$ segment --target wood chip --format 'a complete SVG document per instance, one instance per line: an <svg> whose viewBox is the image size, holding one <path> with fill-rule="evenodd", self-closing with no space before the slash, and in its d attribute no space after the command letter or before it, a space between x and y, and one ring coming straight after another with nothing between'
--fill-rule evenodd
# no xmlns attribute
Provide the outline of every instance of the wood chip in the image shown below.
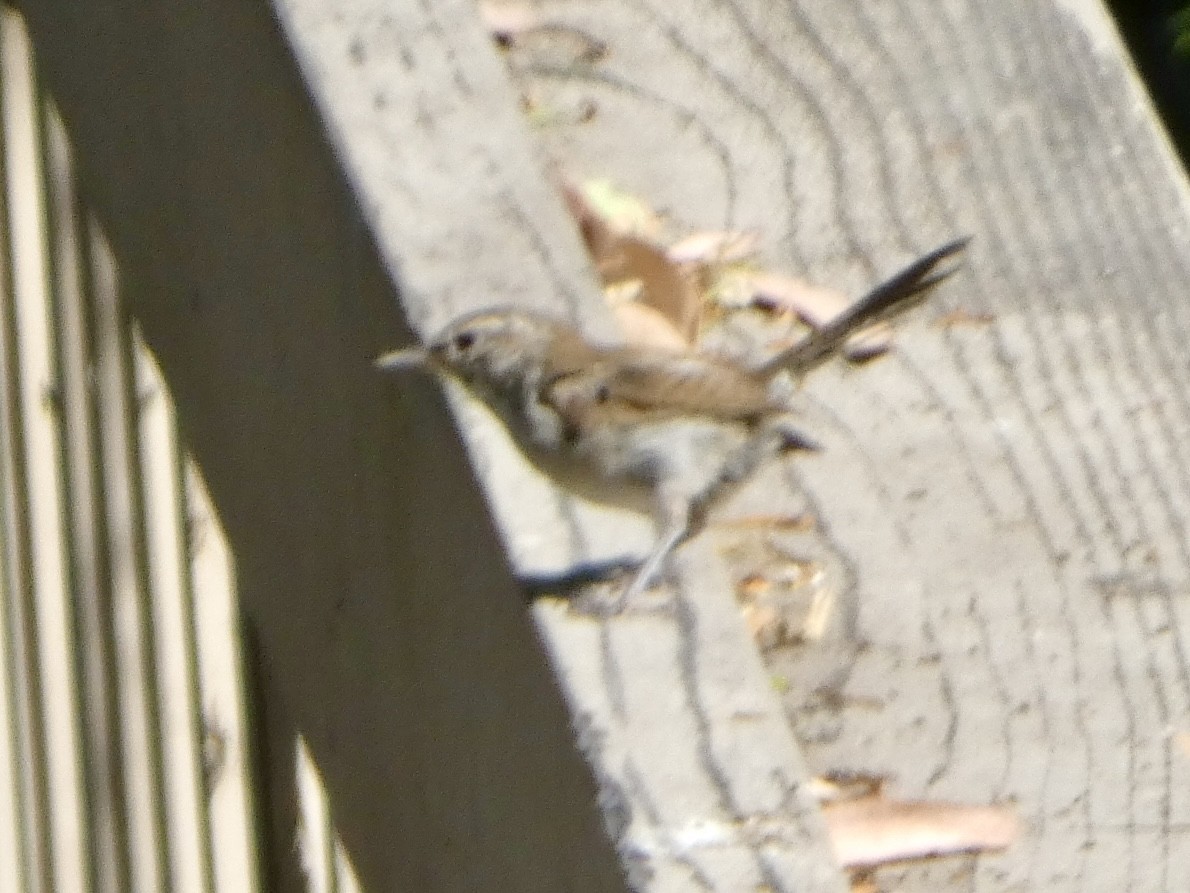
<svg viewBox="0 0 1190 893"><path fill-rule="evenodd" d="M773 587L772 581L763 574L755 573L746 576L736 585L737 598L744 601L755 599L771 591Z"/></svg>
<svg viewBox="0 0 1190 893"><path fill-rule="evenodd" d="M875 795L823 805L823 812L837 859L846 868L868 868L889 863L923 858L1001 850L1012 844L1020 834L1019 822L1014 811L1003 806L966 806L949 803L921 801L894 801Z"/></svg>
<svg viewBox="0 0 1190 893"><path fill-rule="evenodd" d="M1173 741L1184 758L1190 758L1190 732L1184 731L1174 732Z"/></svg>
<svg viewBox="0 0 1190 893"><path fill-rule="evenodd" d="M944 313L934 321L934 325L940 328L953 328L963 326L986 326L994 322L995 318L992 314L971 312L960 308Z"/></svg>
<svg viewBox="0 0 1190 893"><path fill-rule="evenodd" d="M821 640L826 634L833 616L836 602L836 595L832 588L820 587L815 590L811 602L810 608L802 624L801 637L805 642L816 642Z"/></svg>

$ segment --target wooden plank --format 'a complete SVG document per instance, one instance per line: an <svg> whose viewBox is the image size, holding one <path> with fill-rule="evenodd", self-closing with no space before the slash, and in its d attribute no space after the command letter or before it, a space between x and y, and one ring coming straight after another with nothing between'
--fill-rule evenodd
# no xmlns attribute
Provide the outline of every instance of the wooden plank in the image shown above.
<svg viewBox="0 0 1190 893"><path fill-rule="evenodd" d="M768 259L854 291L904 257L960 230L977 234L969 271L940 297L943 306L994 317L989 325L911 326L896 359L857 375L829 371L814 385L829 451L775 475L791 487L780 506L813 509L819 534L807 541L841 604L831 646L790 649L771 666L791 680L789 704L816 768L888 772L896 793L976 801L1018 799L1031 831L1006 857L900 877L909 890L955 882L1079 889L1173 889L1184 872L1186 679L1182 591L1189 578L1184 514L1186 405L1179 348L1186 274L1186 186L1097 4L786 4L739 1L653 7L570 3L549 13L603 41L612 52L599 64L528 63L556 106L594 98L600 125L545 133L558 153L618 180L694 226L757 226L767 235ZM376 454L329 437L318 446L356 474L353 481L322 472L310 445L290 443L260 420L282 416L322 431L391 416L370 386L363 350L345 350L328 331L378 350L387 294L353 209L330 197L341 187L323 150L299 140L279 164L270 140L305 132L295 80L283 75L279 42L194 44L193 21L143 14L140 40L114 51L91 47L87 10L40 30L101 201L125 262L144 282L140 309L207 464L252 591L312 592L343 577L328 569L306 580L266 560L264 539L295 568L302 541L377 543L401 498L376 479ZM539 176L501 173L533 156L516 127L489 138L467 109L512 107L472 22L453 4L430 16L361 4L325 11L297 3L280 5L388 270L399 273L412 321L425 328L492 295L563 305L599 326L582 293L582 260ZM337 639L340 658L304 668L300 649L345 616L309 613L289 621L266 597L249 595L285 681L344 682L371 705L395 706L343 668L350 654L384 679L380 644ZM695 706L718 683L692 655L718 653L696 634L725 628L723 578L703 541L683 552L684 589L679 603L715 623L653 630L670 656L647 679L694 666L678 687ZM599 693L582 649L629 655L616 674L632 681L657 652L631 646L651 620L587 629L545 604L537 612L571 692ZM519 516L500 509L504 474L490 480L509 546L522 567L561 565L587 550L619 547L593 527L554 523L547 498ZM313 540L264 524L313 481L338 498L310 502L335 515L362 488L369 513L348 539L327 523ZM330 775L340 809L362 797L320 716L327 695L296 706ZM603 741L614 754L655 732L609 699L585 742L598 768ZM254 111L235 151L195 139L219 124L230 94ZM732 859L693 868L667 832L658 865L721 885ZM72 69L121 71L132 89L101 101ZM200 98L192 117L143 129L143 108L184 109L183 95ZM510 617L449 610L494 641ZM332 221L346 246L332 250L293 221ZM712 736L710 767L731 763L737 744ZM366 822L346 816L348 843L367 851ZM312 292L337 296L321 313L292 296ZM442 122L441 145L401 122ZM269 24L242 12L234 24L259 38ZM715 806L739 815L773 793ZM293 327L276 334L254 323L288 314ZM443 421L418 401L423 437ZM410 468L409 491L438 506ZM221 392L248 395L235 411L214 397ZM671 833L681 822L662 812L651 824ZM336 351L352 354L353 372L337 371ZM265 449L273 462L234 467ZM135 73L167 74L150 89ZM403 604L404 619L435 623ZM352 613L349 626L384 620Z"/></svg>
<svg viewBox="0 0 1190 893"><path fill-rule="evenodd" d="M886 775L893 796L1017 804L1028 831L1006 855L889 872L882 880L895 889L1176 890L1190 870L1187 725L1190 721L1190 542L1186 534L1190 415L1185 360L1190 249L1188 185L1103 7L1093 0L1042 3L808 2L777 4L748 0L629 5L597 1L542 6L546 29L512 49L511 60L548 124L539 131L552 154L585 175L606 176L693 228L756 228L763 234L764 262L854 292L903 258L954 234L975 234L967 267L937 297L937 309L900 334L896 356L861 371L828 369L809 386L825 452L769 474L737 511L812 511L816 534L776 537L776 545L822 570L818 592L838 605L827 641L782 648L767 655L770 669L790 682L786 701L813 772L848 770ZM576 35L608 48L596 65L567 54L548 34Z"/></svg>
<svg viewBox="0 0 1190 893"><path fill-rule="evenodd" d="M395 284L414 329L425 330L464 310L498 300L559 308L595 331L608 331L576 234L542 172L496 58L470 4L318 4L295 1L276 5L324 121L316 116L275 21L259 8L202 12L150 5L26 4L39 59L71 137L124 291L166 379L234 555L238 588L261 650L269 761L287 760L300 731L330 793L332 817L363 889L594 889L771 886L838 890L842 882L823 846L821 824L804 795L796 750L738 616L715 585L714 563L691 567L679 624L667 623L665 652L630 647L640 632L632 624L608 630L622 652L620 689L635 700L627 720L591 701L604 695L598 640L558 653L570 715L433 383L395 387L370 368L377 351L410 337L397 329ZM518 570L550 570L619 546L615 519L584 518L541 485L514 509L501 494L518 473L489 423L472 442ZM291 824L274 824L270 888L298 888ZM538 615L551 645L589 630L589 619L557 617L546 606ZM666 707L674 724L647 724ZM658 774L681 761L685 773Z"/></svg>
<svg viewBox="0 0 1190 893"><path fill-rule="evenodd" d="M427 244L390 245L387 230L369 231L365 214L402 200L411 215L459 230L445 244L483 243L506 284L525 276L505 253L508 245L534 245L532 230L516 242L515 225L496 226L519 187L554 201L541 182L483 165L463 177L453 167L425 180L393 181L386 200L350 187L295 66L268 7L232 5L200 11L178 5L30 3L24 7L45 81L60 109L83 174L83 192L111 246L117 279L173 392L184 435L200 467L233 553L237 587L261 652L262 688L281 699L268 706L269 760L288 761L300 730L330 792L333 818L363 888L611 891L624 888L621 870L601 823L594 780L574 747L568 714L444 406L432 386L396 392L370 366L383 347L407 338L389 271ZM271 825L270 889L301 889L292 824ZM469 7L458 7L446 35L474 34L483 75L500 72ZM403 30L366 28L350 9L337 35L401 37ZM541 282L569 274L546 240L538 261ZM485 212L470 222L454 201L477 201L476 189L492 193ZM484 285L455 255L440 262L445 275ZM502 106L496 133L520 127L511 99ZM475 105L469 123L481 137L493 110ZM410 293L436 294L442 282L405 280ZM387 45L387 62L402 63L397 42ZM447 81L436 101L448 102L457 85ZM418 50L428 65L441 41ZM475 244L465 254L482 267ZM349 44L336 63L350 64Z"/></svg>
<svg viewBox="0 0 1190 893"><path fill-rule="evenodd" d="M21 433L19 454L14 461L25 473L21 522L28 538L28 578L21 580L21 597L28 598L30 623L35 630L29 655L36 682L39 727L34 730L39 760L24 770L41 775L47 809L38 803L47 832L47 885L89 891L89 856L91 849L87 825L76 668L77 642L66 543L65 483L61 457L56 340L49 313L51 239L41 185L44 160L43 123L27 33L20 18L8 7L0 10L0 46L6 203L10 224L13 336L4 351L14 358Z"/></svg>
<svg viewBox="0 0 1190 893"><path fill-rule="evenodd" d="M825 843L824 828L805 792L802 763L738 614L726 599L713 554L691 550L674 603L659 617L604 621L572 612L563 602L540 602L535 613L580 733L578 742L597 776L604 815L634 888L734 890L786 885L808 890L837 890L842 882ZM412 321L426 334L465 311L514 301L567 315L606 337L606 311L591 287L576 239L519 123L507 130L478 129L475 115L516 106L500 71L492 66L489 39L477 33L466 9L437 9L429 19L383 15L343 30L342 12L318 4L292 3L279 6L328 124L382 243L399 255L403 280L434 292L406 294ZM514 563L522 574L539 575L644 549L652 532L645 526L559 496L527 467L486 415L456 394L454 404ZM391 182L450 185L434 193L437 213L431 221L406 202L391 202ZM459 193L458 171L498 170L497 185L471 181ZM492 269L505 269L511 257L518 269L516 289L494 280ZM439 92L448 83L458 84L463 102L443 104ZM436 112L430 129L416 117L431 102ZM574 271L568 279L554 278L557 267Z"/></svg>

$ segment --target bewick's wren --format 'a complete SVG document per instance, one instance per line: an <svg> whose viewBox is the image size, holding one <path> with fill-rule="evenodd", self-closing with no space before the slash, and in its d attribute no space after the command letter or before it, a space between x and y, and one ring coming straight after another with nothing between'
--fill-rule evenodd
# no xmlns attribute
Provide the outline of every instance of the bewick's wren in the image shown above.
<svg viewBox="0 0 1190 893"><path fill-rule="evenodd" d="M424 347L390 352L375 362L382 369L422 368L455 379L495 413L530 462L565 489L595 501L653 513L659 528L658 540L620 600L620 604L647 588L670 553L698 529L709 505L781 449L810 446L792 425L787 374L797 379L836 353L850 333L919 304L928 289L954 271L933 272L940 262L962 250L968 239L959 239L934 250L878 286L834 320L755 368L705 354L591 344L574 328L556 319L522 310L492 309L470 314L450 324Z"/></svg>

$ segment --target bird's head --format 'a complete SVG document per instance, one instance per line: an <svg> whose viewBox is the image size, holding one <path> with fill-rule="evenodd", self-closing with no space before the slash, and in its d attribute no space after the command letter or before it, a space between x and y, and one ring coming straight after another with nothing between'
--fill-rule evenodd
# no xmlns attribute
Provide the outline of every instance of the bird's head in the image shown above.
<svg viewBox="0 0 1190 893"><path fill-rule="evenodd" d="M555 353L573 340L582 341L567 325L546 316L519 310L486 310L464 316L449 324L422 347L393 351L378 358L375 366L384 370L424 369L453 377L474 388L495 388L501 390L524 383L527 377L541 374L552 365Z"/></svg>

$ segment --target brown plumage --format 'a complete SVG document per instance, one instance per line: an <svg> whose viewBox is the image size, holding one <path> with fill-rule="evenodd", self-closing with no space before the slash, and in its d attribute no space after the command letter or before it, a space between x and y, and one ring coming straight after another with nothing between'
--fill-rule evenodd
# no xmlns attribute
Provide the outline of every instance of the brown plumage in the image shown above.
<svg viewBox="0 0 1190 893"><path fill-rule="evenodd" d="M690 535L703 509L781 448L806 443L790 424L790 411L777 380L784 372L799 378L836 353L847 337L857 330L917 305L950 271L934 272L939 263L963 250L968 240L960 239L934 250L870 291L843 314L783 352L753 368L705 354L593 345L571 326L544 315L515 310L485 310L454 321L423 348L390 353L376 361L383 369L423 367L458 380L497 415L527 458L560 485L588 498L647 511L651 503L662 534L624 597L643 591L673 548Z"/></svg>

